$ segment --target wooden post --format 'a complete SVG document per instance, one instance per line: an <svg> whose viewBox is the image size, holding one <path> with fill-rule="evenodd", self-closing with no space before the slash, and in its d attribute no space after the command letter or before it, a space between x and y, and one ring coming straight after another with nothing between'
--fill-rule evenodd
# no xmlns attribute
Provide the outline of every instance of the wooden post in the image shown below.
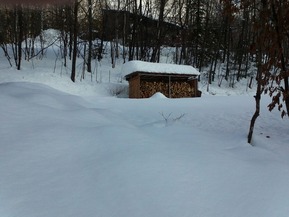
<svg viewBox="0 0 289 217"><path fill-rule="evenodd" d="M169 75L169 83L168 88L169 90L168 89L169 94L169 98L171 98L171 75Z"/></svg>

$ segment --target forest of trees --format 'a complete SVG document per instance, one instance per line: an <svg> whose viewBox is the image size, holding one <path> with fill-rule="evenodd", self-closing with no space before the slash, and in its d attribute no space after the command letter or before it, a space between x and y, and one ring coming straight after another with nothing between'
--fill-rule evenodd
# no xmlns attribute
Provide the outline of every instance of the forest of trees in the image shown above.
<svg viewBox="0 0 289 217"><path fill-rule="evenodd" d="M27 60L41 54L33 49L33 41L43 30L52 28L61 31L63 46L62 58L68 58L72 60L71 80L75 81L75 63L78 52L79 39L86 42L84 57L87 71L91 73L91 62L94 57L101 61L103 53L103 40L109 40L112 46L112 67L116 58L121 58L125 61L135 59L156 62L160 61L161 48L165 45L175 48L174 60L175 64L186 64L194 66L204 73L210 85L218 77L218 81L221 85L222 80L227 80L232 88L242 77L250 80L257 79L256 110L251 123L251 128L259 114L260 100L262 93L268 93L272 98L272 103L268 106L270 110L276 108L280 110L282 117L288 114L289 108L289 73L288 69L289 47L289 1L285 0L123 0L75 0L73 4L67 5L49 5L45 7L26 7L19 5L12 7L0 6L0 45L6 56L11 66L15 64L20 71L21 67L21 59ZM13 56L9 56L7 49L7 43L13 46ZM216 66L221 63L223 69L221 75ZM118 48L123 45L127 50L120 53ZM108 12L113 12L114 16L107 16ZM98 38L98 43L94 42Z"/></svg>

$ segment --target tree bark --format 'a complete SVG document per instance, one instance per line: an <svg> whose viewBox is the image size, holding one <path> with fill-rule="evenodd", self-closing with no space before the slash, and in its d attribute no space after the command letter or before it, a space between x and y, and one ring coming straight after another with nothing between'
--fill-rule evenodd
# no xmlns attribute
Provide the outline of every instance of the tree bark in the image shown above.
<svg viewBox="0 0 289 217"><path fill-rule="evenodd" d="M77 45L78 31L78 2L79 1L75 0L74 7L74 16L73 33L73 45L72 62L71 79L74 83L75 82L76 68L77 49Z"/></svg>
<svg viewBox="0 0 289 217"><path fill-rule="evenodd" d="M264 33L263 25L265 21L261 19L259 20L260 24L261 24L257 30L256 46L256 50L257 70L257 88L255 98L256 105L255 103L255 112L253 116L252 117L250 124L248 136L248 143L250 144L252 143L252 139L255 123L257 119L260 114L260 109L261 95L263 91L262 82L262 73L263 75L262 66L262 50L263 42L262 37ZM261 16L265 7L266 3L266 1L264 1L261 7L263 7L261 9L260 16Z"/></svg>
<svg viewBox="0 0 289 217"><path fill-rule="evenodd" d="M256 120L258 117L260 113L260 108L261 96L262 92L261 85L262 73L261 66L262 62L261 64L262 59L261 55L261 51L259 49L258 53L257 62L258 60L257 83L257 88L255 98L255 111L254 115L253 115L251 120L250 125L248 136L248 143L251 144L252 140L253 133Z"/></svg>
<svg viewBox="0 0 289 217"><path fill-rule="evenodd" d="M87 65L87 71L91 73L92 71L91 67L92 51L92 33L93 29L91 28L93 28L92 21L92 0L88 0L88 29L89 27L88 34L88 48Z"/></svg>
<svg viewBox="0 0 289 217"><path fill-rule="evenodd" d="M21 6L17 6L18 22L18 43L17 47L18 53L17 66L17 70L20 70L21 68L22 52L22 48L23 32L23 21L22 23L23 17L23 13L22 8Z"/></svg>

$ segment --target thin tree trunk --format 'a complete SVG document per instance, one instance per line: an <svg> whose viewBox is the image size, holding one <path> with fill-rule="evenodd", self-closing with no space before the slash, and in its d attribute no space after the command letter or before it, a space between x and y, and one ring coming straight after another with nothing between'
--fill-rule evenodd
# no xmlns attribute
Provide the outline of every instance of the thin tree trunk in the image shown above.
<svg viewBox="0 0 289 217"><path fill-rule="evenodd" d="M18 57L17 66L17 70L20 70L21 68L22 52L22 47L23 31L23 21L22 23L23 17L23 12L21 6L19 6L17 7L18 19L18 32L19 30L18 37Z"/></svg>
<svg viewBox="0 0 289 217"><path fill-rule="evenodd" d="M261 94L262 94L261 87L262 72L261 69L261 62L259 62L261 58L262 57L257 57L258 59L257 84L257 88L255 98L255 111L250 122L250 124L248 136L248 140L247 140L250 145L252 142L252 138L254 130L255 123L257 119L260 114L260 110ZM259 52L258 56L260 56L261 55L259 51L257 52Z"/></svg>
<svg viewBox="0 0 289 217"><path fill-rule="evenodd" d="M82 70L81 80L83 80L85 77L85 68L87 60L86 59L86 52L87 54L86 47L86 42L84 45L84 54L83 58L84 60Z"/></svg>
<svg viewBox="0 0 289 217"><path fill-rule="evenodd" d="M253 131L254 133L254 128L256 120L258 117L260 113L260 109L261 95L262 91L261 90L261 82L260 82L262 78L262 73L260 69L259 68L258 70L258 75L257 89L255 97L256 106L255 107L255 113L254 113L250 122L250 124L248 136L248 142L250 145L252 141ZM260 66L258 67L260 68Z"/></svg>
<svg viewBox="0 0 289 217"><path fill-rule="evenodd" d="M72 60L72 64L71 79L74 83L75 82L76 68L77 49L77 45L78 29L78 23L77 25L78 17L78 2L79 1L75 0L74 7L74 18L73 33L74 31L73 38L73 47Z"/></svg>
<svg viewBox="0 0 289 217"><path fill-rule="evenodd" d="M260 19L261 25L260 29L257 30L257 39L256 37L257 53L256 57L257 65L257 88L255 98L255 103L256 101L255 107L255 111L252 117L250 124L248 136L247 140L250 145L252 142L252 138L254 130L255 123L260 113L260 106L262 90L262 47L263 43L262 38L263 32L262 25L264 21ZM262 11L265 7L266 2L263 2L262 7ZM261 10L261 14L262 14L262 12Z"/></svg>
<svg viewBox="0 0 289 217"><path fill-rule="evenodd" d="M92 0L88 0L88 23L89 31L88 29L89 33L88 38L89 36L88 41L88 49L87 66L87 70L88 72L92 72L91 66L92 52L92 30L93 32L92 27L93 29L92 22Z"/></svg>

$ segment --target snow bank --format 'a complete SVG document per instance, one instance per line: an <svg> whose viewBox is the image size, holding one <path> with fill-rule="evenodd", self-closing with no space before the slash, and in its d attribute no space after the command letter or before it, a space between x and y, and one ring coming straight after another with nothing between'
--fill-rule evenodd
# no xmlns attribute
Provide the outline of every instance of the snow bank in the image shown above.
<svg viewBox="0 0 289 217"><path fill-rule="evenodd" d="M0 99L2 103L0 121L0 217L20 217L93 217L97 216L106 217L174 217L178 216L189 217L199 216L206 217L258 217L287 217L289 212L288 122L281 121L279 116L265 111L259 119L254 134L254 148L246 143L246 136L254 102L252 98L247 96L229 97L213 97L207 96L195 99L150 100L119 99L111 97L90 96L88 101L86 97L75 96L50 88L45 85L26 82L11 82L0 84Z"/></svg>

